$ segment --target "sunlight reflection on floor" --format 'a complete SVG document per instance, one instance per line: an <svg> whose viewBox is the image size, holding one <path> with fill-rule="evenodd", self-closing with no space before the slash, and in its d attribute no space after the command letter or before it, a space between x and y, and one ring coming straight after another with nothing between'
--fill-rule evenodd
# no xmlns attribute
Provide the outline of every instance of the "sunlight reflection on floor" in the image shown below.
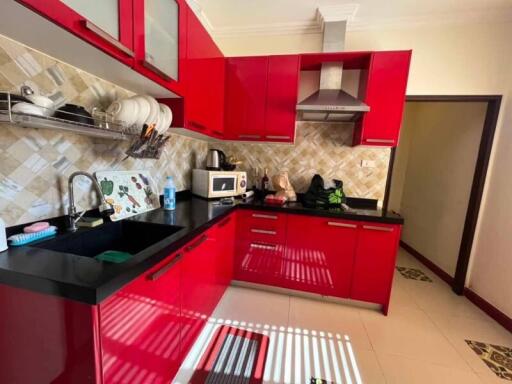
<svg viewBox="0 0 512 384"><path fill-rule="evenodd" d="M362 380L358 367L356 357L349 336L325 331L286 327L272 324L257 324L234 320L210 318L208 322L182 365L181 369L174 381L177 384L187 384L217 328L224 324L268 335L270 340L264 375L264 383L287 384L295 383L300 384L308 383L311 377L321 378L334 383L361 384Z"/></svg>

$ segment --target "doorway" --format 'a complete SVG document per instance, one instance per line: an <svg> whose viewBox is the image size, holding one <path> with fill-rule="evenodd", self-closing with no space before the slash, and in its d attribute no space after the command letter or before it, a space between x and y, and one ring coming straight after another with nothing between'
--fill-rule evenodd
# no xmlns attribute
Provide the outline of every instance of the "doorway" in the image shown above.
<svg viewBox="0 0 512 384"><path fill-rule="evenodd" d="M404 238L408 232L408 214L411 229L408 236L415 244L409 244L405 238L401 245L425 263L450 285L455 293L463 295L473 243L501 102L501 95L475 96L429 96L407 96L406 109L399 147L392 149L386 192L383 207L400 213L405 217Z"/></svg>

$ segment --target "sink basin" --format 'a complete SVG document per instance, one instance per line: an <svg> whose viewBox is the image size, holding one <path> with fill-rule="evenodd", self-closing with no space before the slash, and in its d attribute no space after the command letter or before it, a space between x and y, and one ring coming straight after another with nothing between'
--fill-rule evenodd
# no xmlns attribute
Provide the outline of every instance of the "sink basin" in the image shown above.
<svg viewBox="0 0 512 384"><path fill-rule="evenodd" d="M54 251L74 254L82 256L94 257L103 252L109 250L127 252L131 254L136 254L165 238L179 231L182 227L123 220L123 221L107 223L93 229L81 231L72 234L56 237L56 238L33 245L35 247Z"/></svg>

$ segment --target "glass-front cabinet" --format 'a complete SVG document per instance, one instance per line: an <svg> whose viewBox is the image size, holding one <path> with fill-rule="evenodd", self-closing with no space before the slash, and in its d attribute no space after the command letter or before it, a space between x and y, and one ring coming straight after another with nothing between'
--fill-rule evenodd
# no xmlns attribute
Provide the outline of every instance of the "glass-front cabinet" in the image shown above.
<svg viewBox="0 0 512 384"><path fill-rule="evenodd" d="M120 41L119 12L120 0L60 0L66 5L85 17L85 19L96 26L115 39Z"/></svg>

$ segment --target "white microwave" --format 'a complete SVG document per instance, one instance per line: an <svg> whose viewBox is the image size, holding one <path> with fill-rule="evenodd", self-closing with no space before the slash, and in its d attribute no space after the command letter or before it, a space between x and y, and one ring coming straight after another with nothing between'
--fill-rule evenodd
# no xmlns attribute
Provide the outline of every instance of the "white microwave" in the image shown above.
<svg viewBox="0 0 512 384"><path fill-rule="evenodd" d="M214 171L199 169L193 169L192 176L192 193L205 198L218 198L235 196L239 196L246 192L247 184L247 177L246 172L230 171Z"/></svg>

